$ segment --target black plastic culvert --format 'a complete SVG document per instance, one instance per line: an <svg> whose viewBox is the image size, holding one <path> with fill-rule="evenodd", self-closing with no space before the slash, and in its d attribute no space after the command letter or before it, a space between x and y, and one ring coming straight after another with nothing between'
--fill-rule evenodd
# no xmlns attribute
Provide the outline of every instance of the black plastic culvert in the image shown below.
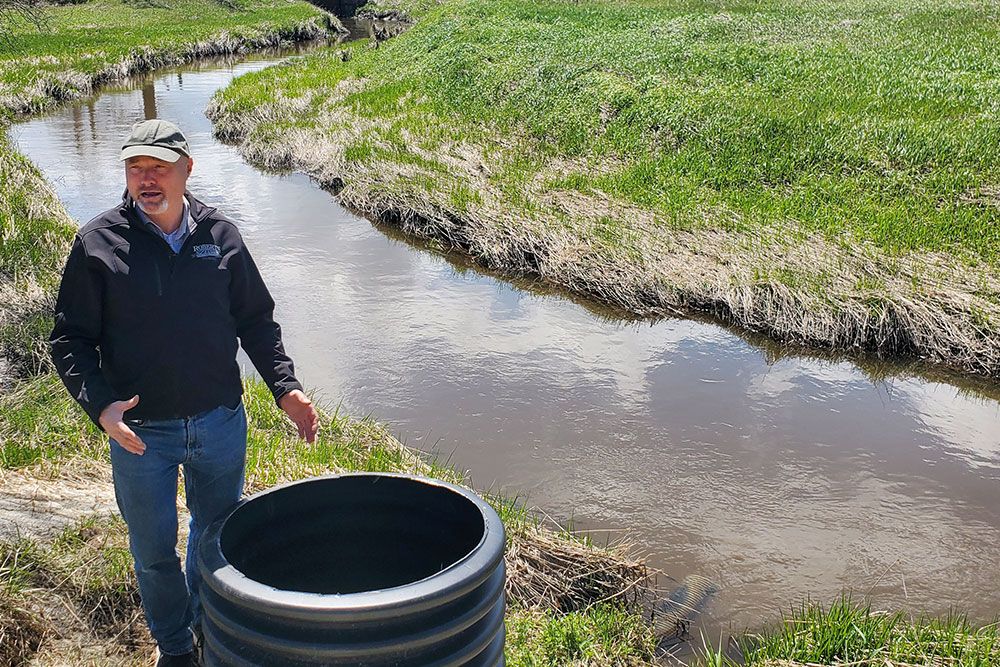
<svg viewBox="0 0 1000 667"><path fill-rule="evenodd" d="M434 480L392 474L349 474L316 478L277 487L242 501L229 515L206 529L199 552L202 588L205 665L504 665L504 530L498 516L486 502L465 488Z"/></svg>

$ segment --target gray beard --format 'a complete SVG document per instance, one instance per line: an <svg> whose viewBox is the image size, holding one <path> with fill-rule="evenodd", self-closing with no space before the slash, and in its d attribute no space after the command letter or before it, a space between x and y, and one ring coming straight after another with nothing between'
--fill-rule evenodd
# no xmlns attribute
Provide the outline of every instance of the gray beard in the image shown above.
<svg viewBox="0 0 1000 667"><path fill-rule="evenodd" d="M150 207L142 202L140 201L136 201L137 206L145 213L148 215L158 215L166 212L169 207L169 203L165 198L160 204L155 207Z"/></svg>

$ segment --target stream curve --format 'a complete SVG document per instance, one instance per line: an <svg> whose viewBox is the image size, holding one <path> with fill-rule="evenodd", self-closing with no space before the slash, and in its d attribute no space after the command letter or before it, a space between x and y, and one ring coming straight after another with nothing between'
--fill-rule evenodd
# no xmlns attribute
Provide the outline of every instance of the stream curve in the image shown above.
<svg viewBox="0 0 1000 667"><path fill-rule="evenodd" d="M845 590L870 597L876 605L939 614L956 607L985 622L1000 612L1000 407L996 395L903 373L875 380L854 362L790 355L776 359L720 326L691 320L628 322L560 295L525 288L476 271L464 261L412 245L342 208L305 176L265 174L245 164L234 148L216 142L203 112L212 94L237 75L277 63L275 56L200 63L109 88L96 97L13 126L12 139L46 174L73 217L81 223L116 203L124 187L118 148L131 123L155 115L177 122L188 135L195 161L190 190L236 219L278 305L276 314L301 378L325 400L384 421L409 445L435 453L470 472L477 489L499 488L544 509L556 521L631 537L653 565L679 579L692 574L708 577L719 586L705 628L752 626L808 598L825 602Z"/></svg>

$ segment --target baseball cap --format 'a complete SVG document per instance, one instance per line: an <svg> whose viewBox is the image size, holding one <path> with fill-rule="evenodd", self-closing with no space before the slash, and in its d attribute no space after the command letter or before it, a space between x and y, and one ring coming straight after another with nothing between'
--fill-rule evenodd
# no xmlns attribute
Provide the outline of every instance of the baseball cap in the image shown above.
<svg viewBox="0 0 1000 667"><path fill-rule="evenodd" d="M190 157L189 147L186 139L180 129L171 122L159 119L150 119L134 125L131 132L123 144L120 159L123 161L129 158L139 156L150 156L168 162L176 162L181 155Z"/></svg>

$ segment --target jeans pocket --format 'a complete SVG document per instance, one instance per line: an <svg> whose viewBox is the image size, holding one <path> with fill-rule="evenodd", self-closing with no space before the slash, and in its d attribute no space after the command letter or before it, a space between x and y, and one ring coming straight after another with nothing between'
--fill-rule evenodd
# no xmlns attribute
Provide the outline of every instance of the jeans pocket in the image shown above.
<svg viewBox="0 0 1000 667"><path fill-rule="evenodd" d="M219 409L230 415L234 415L239 413L243 408L242 398L236 402L235 406L230 406L224 403L218 407Z"/></svg>

